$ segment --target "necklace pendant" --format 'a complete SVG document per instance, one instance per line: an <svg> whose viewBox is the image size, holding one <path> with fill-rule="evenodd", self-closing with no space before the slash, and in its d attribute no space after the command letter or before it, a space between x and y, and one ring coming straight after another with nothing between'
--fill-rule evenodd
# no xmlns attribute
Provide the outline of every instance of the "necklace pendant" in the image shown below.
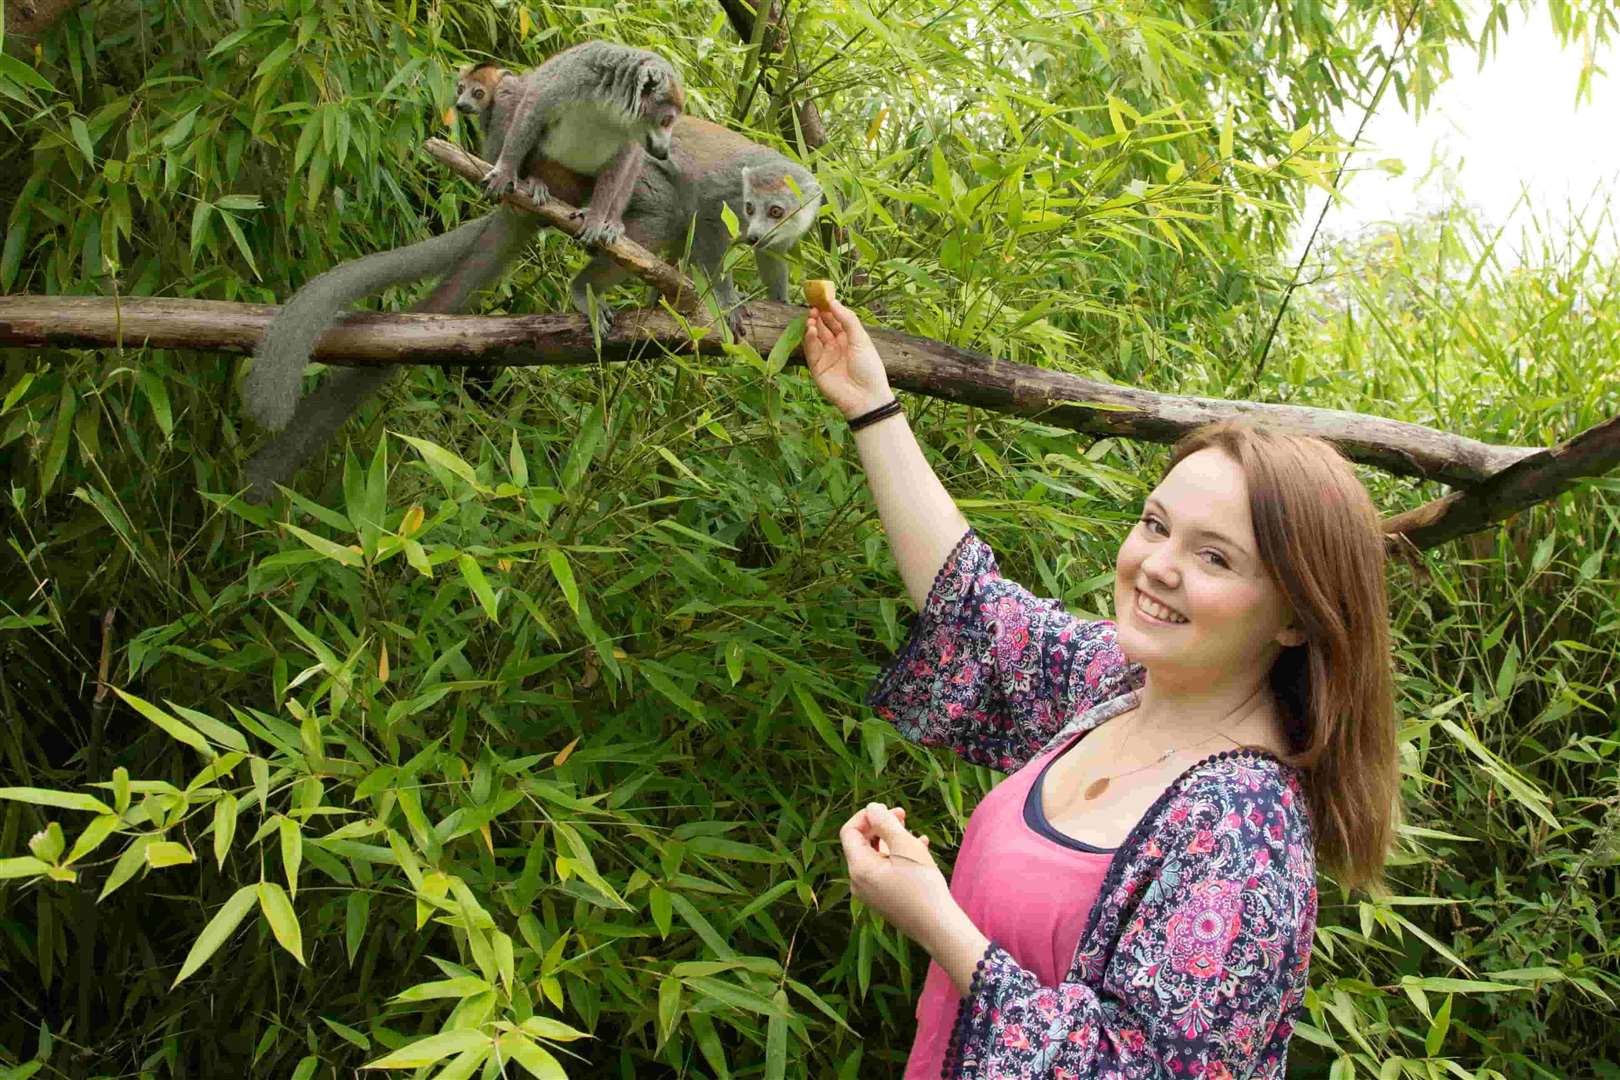
<svg viewBox="0 0 1620 1080"><path fill-rule="evenodd" d="M1107 790L1110 782L1110 778L1104 777L1095 781L1086 788L1084 792L1084 798L1089 801L1097 798Z"/></svg>

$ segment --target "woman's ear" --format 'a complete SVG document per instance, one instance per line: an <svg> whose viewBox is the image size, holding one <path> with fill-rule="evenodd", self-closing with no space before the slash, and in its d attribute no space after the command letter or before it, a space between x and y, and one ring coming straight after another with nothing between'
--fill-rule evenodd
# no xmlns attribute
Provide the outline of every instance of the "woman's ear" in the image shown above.
<svg viewBox="0 0 1620 1080"><path fill-rule="evenodd" d="M1298 624L1298 620L1291 617L1284 627L1277 635L1275 640L1285 648L1303 645L1307 639L1304 631Z"/></svg>

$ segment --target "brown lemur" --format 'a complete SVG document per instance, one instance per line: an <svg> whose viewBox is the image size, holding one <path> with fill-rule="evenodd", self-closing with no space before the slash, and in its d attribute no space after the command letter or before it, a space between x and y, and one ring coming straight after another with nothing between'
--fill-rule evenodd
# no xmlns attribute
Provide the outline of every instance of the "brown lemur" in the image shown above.
<svg viewBox="0 0 1620 1080"><path fill-rule="evenodd" d="M722 269L722 258L731 240L720 207L730 205L738 223L738 240L750 243L769 296L784 303L788 298L788 265L783 257L814 222L821 200L820 187L806 169L777 152L718 125L683 114L673 124L669 158L645 163L623 218L628 236L667 257L681 254L692 226L692 258L709 276L715 296L734 321L741 312L729 272ZM293 423L256 453L246 466L254 498L267 498L325 444L354 408L399 368L338 368L302 403ZM415 310L452 311L501 275L541 225L535 216L504 207L466 226L472 242L431 251L440 262L431 267L395 265L397 277L378 272L369 283L374 290L453 267L447 279ZM570 292L576 307L589 313L588 289L601 292L625 275L605 256L596 257L575 277ZM556 169L541 172L555 194L571 202L590 196L589 180ZM481 118L491 109L491 95L468 85L458 93L458 107ZM442 237L388 253L394 255L435 245ZM600 302L596 310L606 325L612 314ZM499 125L499 107L488 122ZM483 224L489 232L471 231Z"/></svg>
<svg viewBox="0 0 1620 1080"><path fill-rule="evenodd" d="M679 75L656 53L604 41L592 41L561 51L521 77L489 64L472 68L458 82L456 108L482 118L483 156L496 162L485 178L485 188L498 196L519 186L538 201L549 197L548 179L572 173L596 178L579 237L588 243L607 243L623 233L622 216L647 153L658 159L668 157L673 123L685 104ZM539 226L537 218L505 207L439 237L345 263L312 279L281 308L255 351L255 362L242 387L246 411L270 430L281 430L294 420L302 374L318 338L350 304L387 286L445 272L445 280L415 310L439 312L458 311L522 251ZM353 404L387 378L383 375L341 390Z"/></svg>

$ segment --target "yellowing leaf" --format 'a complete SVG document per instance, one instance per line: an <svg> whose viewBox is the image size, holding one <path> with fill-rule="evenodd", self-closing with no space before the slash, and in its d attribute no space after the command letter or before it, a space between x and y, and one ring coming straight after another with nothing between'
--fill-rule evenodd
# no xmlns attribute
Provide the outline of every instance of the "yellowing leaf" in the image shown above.
<svg viewBox="0 0 1620 1080"><path fill-rule="evenodd" d="M155 869L172 866L189 864L195 860L189 849L176 842L160 840L150 843L146 848L144 853L147 864Z"/></svg>
<svg viewBox="0 0 1620 1080"><path fill-rule="evenodd" d="M248 885L239 889L221 907L209 921L187 955L171 987L177 985L195 971L230 937L254 903L256 895L256 886Z"/></svg>
<svg viewBox="0 0 1620 1080"><path fill-rule="evenodd" d="M553 1055L519 1033L511 1033L501 1037L496 1044L496 1051L498 1056L517 1062L531 1075L542 1080L567 1080L567 1074Z"/></svg>
<svg viewBox="0 0 1620 1080"><path fill-rule="evenodd" d="M257 894L260 905L276 939L301 965L305 962L302 953L301 930L290 900L281 886L271 882L260 882L257 886Z"/></svg>
<svg viewBox="0 0 1620 1080"><path fill-rule="evenodd" d="M121 823L119 818L112 814L104 814L97 817L86 827L75 842L66 861L69 864L94 851Z"/></svg>
<svg viewBox="0 0 1620 1080"><path fill-rule="evenodd" d="M419 1040L363 1066L366 1069L393 1069L416 1068L434 1063L452 1055L491 1047L491 1041L488 1036L474 1030L462 1030L442 1033Z"/></svg>
<svg viewBox="0 0 1620 1080"><path fill-rule="evenodd" d="M50 865L32 856L0 859L0 880L41 875L51 869Z"/></svg>
<svg viewBox="0 0 1620 1080"><path fill-rule="evenodd" d="M532 1016L521 1024L524 1031L534 1036L552 1041L562 1042L593 1037L586 1033L554 1019L536 1016Z"/></svg>
<svg viewBox="0 0 1620 1080"><path fill-rule="evenodd" d="M92 795L81 795L77 792L53 792L42 787L0 787L0 798L8 798L19 803L33 803L37 806L54 806L59 810L87 810L94 814L112 814L112 807Z"/></svg>
<svg viewBox="0 0 1620 1080"><path fill-rule="evenodd" d="M475 487L478 487L475 471L469 463L452 452L428 440L403 435L398 436L416 449L427 462L452 473Z"/></svg>
<svg viewBox="0 0 1620 1080"><path fill-rule="evenodd" d="M217 863L221 869L230 849L238 819L238 800L234 795L226 794L216 801L214 815L214 851Z"/></svg>
<svg viewBox="0 0 1620 1080"><path fill-rule="evenodd" d="M281 856L291 896L296 897L297 887L297 880L302 858L302 834L297 822L290 818L283 816L278 824Z"/></svg>
<svg viewBox="0 0 1620 1080"><path fill-rule="evenodd" d="M553 766L560 766L564 764L572 754L579 743L581 737L576 737L558 752L553 761Z"/></svg>
<svg viewBox="0 0 1620 1080"><path fill-rule="evenodd" d="M402 519L400 527L400 535L408 537L414 535L423 525L425 518L425 512L419 504L413 504L405 513Z"/></svg>
<svg viewBox="0 0 1620 1080"><path fill-rule="evenodd" d="M283 527L312 549L333 560L350 567L361 567L364 562L363 556L357 551L345 545L339 544L290 523L284 523Z"/></svg>
<svg viewBox="0 0 1620 1080"><path fill-rule="evenodd" d="M379 682L387 683L390 675L389 658L385 640L380 645L379 658L377 672L377 678Z"/></svg>

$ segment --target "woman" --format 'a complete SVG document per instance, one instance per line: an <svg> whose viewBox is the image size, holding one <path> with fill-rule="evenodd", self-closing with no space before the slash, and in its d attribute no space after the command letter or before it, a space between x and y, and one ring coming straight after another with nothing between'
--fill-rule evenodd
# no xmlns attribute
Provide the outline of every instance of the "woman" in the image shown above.
<svg viewBox="0 0 1620 1080"><path fill-rule="evenodd" d="M1317 907L1317 857L1344 887L1377 883L1395 827L1399 786L1381 533L1375 508L1347 463L1324 441L1231 424L1205 426L1183 439L1117 554L1113 622L1083 622L1005 579L929 467L890 393L882 362L856 316L838 304L810 314L804 349L816 385L851 421L881 519L918 616L906 646L875 682L867 701L909 739L949 747L967 760L1013 774L973 811L948 885L921 839L905 830L903 811L872 803L840 830L854 892L932 955L906 1077L1280 1077L1305 989Z"/></svg>

